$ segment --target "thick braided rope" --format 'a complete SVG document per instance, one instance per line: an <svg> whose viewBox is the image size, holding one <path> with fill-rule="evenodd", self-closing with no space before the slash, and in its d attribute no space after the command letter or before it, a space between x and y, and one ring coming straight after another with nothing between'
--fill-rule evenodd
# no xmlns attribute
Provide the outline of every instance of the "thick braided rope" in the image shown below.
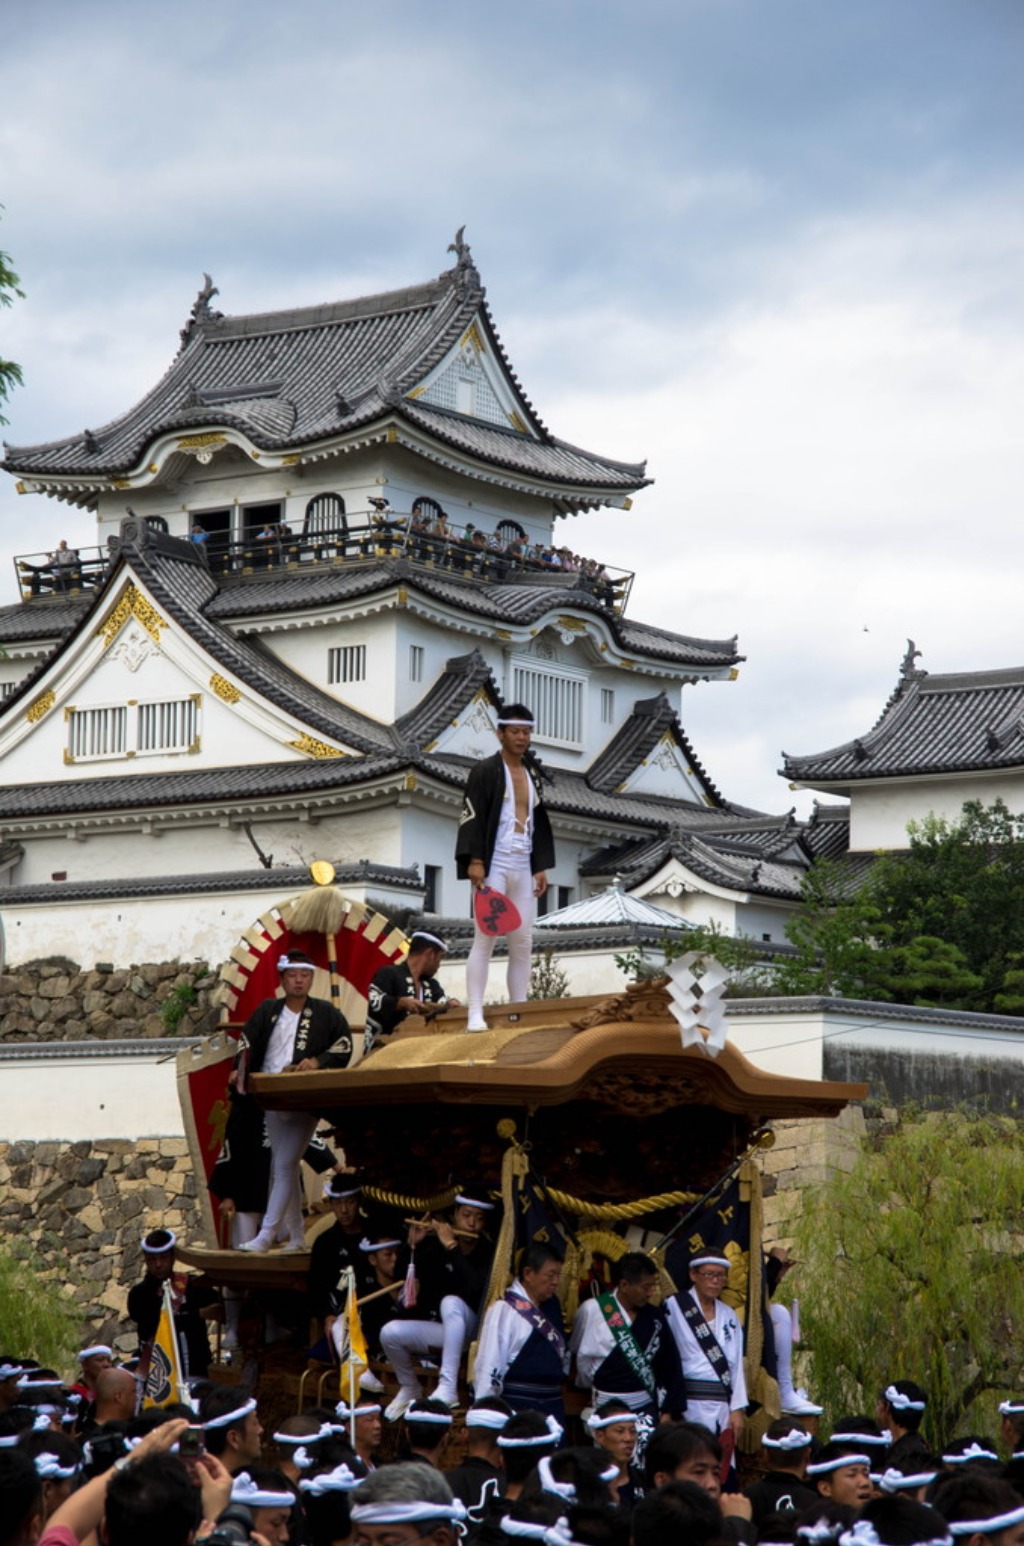
<svg viewBox="0 0 1024 1546"><path fill-rule="evenodd" d="M607 1221L616 1221L632 1219L671 1206L697 1201L701 1194L683 1191L660 1194L625 1204L606 1204L590 1202L547 1186L547 1195L561 1208L580 1216Z"/></svg>
<svg viewBox="0 0 1024 1546"><path fill-rule="evenodd" d="M391 1207L398 1208L419 1213L430 1212L448 1207L453 1204L458 1188L453 1185L443 1192L427 1198L416 1197L390 1192L376 1186L365 1186L362 1190L364 1195L372 1201Z"/></svg>

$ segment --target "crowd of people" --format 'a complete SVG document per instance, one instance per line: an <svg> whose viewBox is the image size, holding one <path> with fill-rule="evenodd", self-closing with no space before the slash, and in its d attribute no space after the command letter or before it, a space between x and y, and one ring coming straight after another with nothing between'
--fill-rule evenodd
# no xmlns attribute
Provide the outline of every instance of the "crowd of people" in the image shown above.
<svg viewBox="0 0 1024 1546"><path fill-rule="evenodd" d="M302 1411L265 1430L257 1399L243 1386L194 1381L189 1399L138 1412L138 1377L113 1361L109 1347L83 1348L77 1377L68 1382L26 1357L0 1356L0 1546L186 1546L248 1541L264 1546L480 1546L748 1546L1019 1546L1024 1542L1024 1400L1002 1403L999 1441L972 1434L931 1454L920 1435L928 1394L912 1380L896 1380L879 1395L874 1416L855 1415L835 1421L825 1443L812 1430L818 1419L777 1418L763 1432L756 1479L738 1476L727 1432L668 1414L643 1435L640 1413L624 1399L596 1395L582 1420L581 1442L569 1443L563 1421L517 1400L480 1394L466 1407L462 1433L446 1400L417 1396L391 1425L370 1393Z"/></svg>
<svg viewBox="0 0 1024 1546"><path fill-rule="evenodd" d="M392 512L383 499L363 526L349 524L297 535L286 521L268 521L234 549L225 531L208 531L199 518L192 523L188 540L206 550L214 567L223 567L232 554L245 567L259 568L298 561L305 555L360 558L382 553L431 563L460 574L500 581L520 569L574 574L608 606L616 602L616 582L600 562L576 553L568 545L532 540L516 530L486 531L471 522L456 528L443 511L416 501L408 516Z"/></svg>

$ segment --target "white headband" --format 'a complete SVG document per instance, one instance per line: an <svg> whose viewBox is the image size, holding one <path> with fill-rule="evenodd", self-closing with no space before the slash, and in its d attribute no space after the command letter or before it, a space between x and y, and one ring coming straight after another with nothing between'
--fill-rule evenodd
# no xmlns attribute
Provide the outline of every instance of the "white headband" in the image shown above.
<svg viewBox="0 0 1024 1546"><path fill-rule="evenodd" d="M516 1520L504 1515L500 1521L500 1529L505 1534L516 1537L541 1541L545 1538L548 1528L547 1524Z"/></svg>
<svg viewBox="0 0 1024 1546"><path fill-rule="evenodd" d="M786 1435L780 1438L771 1438L766 1435L762 1438L762 1443L765 1448L786 1451L794 1451L809 1446L812 1442L812 1436L804 1429L792 1428Z"/></svg>
<svg viewBox="0 0 1024 1546"><path fill-rule="evenodd" d="M995 1452L980 1445L976 1442L972 1442L964 1451L954 1454L944 1453L941 1458L945 1465L958 1465L981 1459L999 1460Z"/></svg>
<svg viewBox="0 0 1024 1546"><path fill-rule="evenodd" d="M495 1206L492 1202L475 1198L469 1195L457 1194L454 1200L456 1204L467 1206L483 1211L493 1211Z"/></svg>
<svg viewBox="0 0 1024 1546"><path fill-rule="evenodd" d="M364 1478L356 1477L347 1464L343 1462L333 1470L322 1474L310 1480L303 1479L299 1481L300 1491L316 1496L321 1496L329 1492L350 1491L357 1487Z"/></svg>
<svg viewBox="0 0 1024 1546"><path fill-rule="evenodd" d="M21 1432L11 1434L0 1437L0 1449L14 1448L20 1442L21 1436Z"/></svg>
<svg viewBox="0 0 1024 1546"><path fill-rule="evenodd" d="M496 724L500 727L523 727L535 729L535 721L531 719L499 717Z"/></svg>
<svg viewBox="0 0 1024 1546"><path fill-rule="evenodd" d="M854 1443L869 1447L889 1447L892 1442L892 1436L890 1430L886 1429L877 1434L873 1434L849 1431L833 1432L831 1442Z"/></svg>
<svg viewBox="0 0 1024 1546"><path fill-rule="evenodd" d="M926 1407L926 1402L913 1400L905 1394L897 1390L895 1386L890 1384L884 1391L884 1399L894 1410L903 1410L924 1411Z"/></svg>
<svg viewBox="0 0 1024 1546"><path fill-rule="evenodd" d="M465 1427L502 1431L509 1419L509 1414L486 1408L472 1407L467 1411L464 1421Z"/></svg>
<svg viewBox="0 0 1024 1546"><path fill-rule="evenodd" d="M447 944L437 936L426 931L417 929L414 932L413 938L423 940L446 952L448 948Z"/></svg>
<svg viewBox="0 0 1024 1546"><path fill-rule="evenodd" d="M47 1376L33 1377L35 1371L30 1371L19 1378L17 1386L18 1390L49 1390L61 1388L63 1382L59 1377Z"/></svg>
<svg viewBox="0 0 1024 1546"><path fill-rule="evenodd" d="M436 1413L430 1410L417 1410L415 1403L405 1410L404 1415L407 1423L411 1422L432 1425L450 1427L453 1420L451 1413Z"/></svg>
<svg viewBox="0 0 1024 1546"><path fill-rule="evenodd" d="M302 961L298 960L293 962L287 953L278 958L277 967L280 972L291 969L307 970L311 972L315 971L314 963L307 961Z"/></svg>
<svg viewBox="0 0 1024 1546"><path fill-rule="evenodd" d="M363 1252L369 1254L386 1249L396 1249L400 1248L402 1242L398 1240L387 1240L371 1242L369 1239L364 1237L359 1243L358 1249Z"/></svg>
<svg viewBox="0 0 1024 1546"><path fill-rule="evenodd" d="M538 1461L537 1472L543 1491L561 1498L568 1503L575 1503L577 1494L575 1485L569 1482L561 1482L554 1478L551 1468L551 1457L546 1455Z"/></svg>
<svg viewBox="0 0 1024 1546"><path fill-rule="evenodd" d="M707 1254L699 1257L691 1258L689 1264L690 1268L706 1265L716 1265L725 1268L731 1268L731 1263L728 1258L714 1254Z"/></svg>
<svg viewBox="0 0 1024 1546"><path fill-rule="evenodd" d="M384 1501L354 1504L349 1513L352 1523L381 1524L413 1523L432 1519L447 1519L454 1522L463 1520L466 1516L465 1506L457 1498L450 1503L410 1502L392 1502Z"/></svg>
<svg viewBox="0 0 1024 1546"><path fill-rule="evenodd" d="M302 1446L314 1444L323 1439L332 1435L335 1431L334 1426L324 1421L316 1433L300 1435L294 1435L278 1432L272 1433L272 1440L279 1445L286 1446Z"/></svg>
<svg viewBox="0 0 1024 1546"><path fill-rule="evenodd" d="M820 1518L815 1524L798 1526L796 1532L799 1538L810 1543L814 1546L822 1546L826 1542L835 1541L841 1530L841 1526Z"/></svg>
<svg viewBox="0 0 1024 1546"><path fill-rule="evenodd" d="M504 1432L498 1437L497 1444L503 1448L536 1447L553 1443L557 1446L563 1435L564 1430L562 1426L553 1415L548 1414L546 1419L547 1433L518 1438L510 1438Z"/></svg>
<svg viewBox="0 0 1024 1546"><path fill-rule="evenodd" d="M315 1459L309 1453L305 1447L301 1445L293 1450L291 1458L291 1462L298 1470L309 1470L315 1463Z"/></svg>
<svg viewBox="0 0 1024 1546"><path fill-rule="evenodd" d="M596 1411L587 1417L585 1425L592 1433L616 1424L623 1423L637 1424L638 1418L637 1414L629 1411L615 1413L602 1418L597 1416Z"/></svg>
<svg viewBox="0 0 1024 1546"><path fill-rule="evenodd" d="M362 1187L357 1185L346 1191L340 1191L332 1190L332 1179L330 1179L323 1185L323 1196L329 1200L339 1200L357 1195L362 1191Z"/></svg>
<svg viewBox="0 0 1024 1546"><path fill-rule="evenodd" d="M243 1419L255 1410L257 1404L255 1398L250 1398L246 1403L224 1415L207 1421L202 1424L205 1430L217 1429L229 1426L238 1421Z"/></svg>
<svg viewBox="0 0 1024 1546"><path fill-rule="evenodd" d="M1016 1401L1009 1400L1001 1402L998 1409L1001 1415L1020 1415L1024 1414L1024 1400ZM4 1377L2 1369L0 1369L0 1378Z"/></svg>
<svg viewBox="0 0 1024 1546"><path fill-rule="evenodd" d="M885 1492L891 1494L906 1490L913 1490L930 1484L938 1474L936 1470L913 1474L903 1473L890 1466L877 1477L877 1485Z"/></svg>
<svg viewBox="0 0 1024 1546"><path fill-rule="evenodd" d="M86 1359L95 1356L105 1356L112 1357L112 1347L102 1344L98 1344L84 1349L78 1354L78 1362L82 1362Z"/></svg>
<svg viewBox="0 0 1024 1546"><path fill-rule="evenodd" d="M992 1534L1020 1523L1024 1521L1024 1506L1009 1512L986 1519L948 1522L949 1533L954 1536L967 1535L975 1533Z"/></svg>
<svg viewBox="0 0 1024 1546"><path fill-rule="evenodd" d="M62 1468L57 1457L48 1453L43 1453L35 1457L35 1466L38 1476L45 1480L69 1480L75 1476L81 1468L77 1463Z"/></svg>
<svg viewBox="0 0 1024 1546"><path fill-rule="evenodd" d="M345 1401L340 1401L336 1406L335 1410L336 1416L346 1421L354 1417L359 1417L381 1412L381 1403L371 1403L361 1404L352 1409Z"/></svg>
<svg viewBox="0 0 1024 1546"><path fill-rule="evenodd" d="M159 1231L167 1236L166 1242L159 1245L147 1245L149 1234L140 1241L142 1252L149 1255L163 1254L175 1247L178 1241L172 1230Z"/></svg>
<svg viewBox="0 0 1024 1546"><path fill-rule="evenodd" d="M290 1491L282 1492L262 1489L253 1481L248 1472L243 1471L234 1478L231 1489L231 1501L258 1508L292 1508L296 1500L294 1494Z"/></svg>
<svg viewBox="0 0 1024 1546"><path fill-rule="evenodd" d="M811 1476L824 1475L848 1466L862 1465L870 1468L870 1461L867 1454L849 1453L828 1461L806 1466L806 1474Z"/></svg>
<svg viewBox="0 0 1024 1546"><path fill-rule="evenodd" d="M0 1364L0 1381L8 1380L25 1372L25 1367L23 1364L14 1362L4 1362Z"/></svg>

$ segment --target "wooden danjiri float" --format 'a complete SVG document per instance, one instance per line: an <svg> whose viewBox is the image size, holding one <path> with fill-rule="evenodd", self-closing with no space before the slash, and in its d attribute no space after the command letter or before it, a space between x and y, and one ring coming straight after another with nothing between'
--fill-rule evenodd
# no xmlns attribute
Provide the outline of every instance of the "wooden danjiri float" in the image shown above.
<svg viewBox="0 0 1024 1546"><path fill-rule="evenodd" d="M515 1253L532 1238L553 1238L567 1258L561 1289L567 1321L594 1279L606 1283L609 1264L628 1249L644 1249L658 1260L664 1292L673 1291L673 1266L686 1284L685 1262L698 1246L726 1254L733 1263L726 1297L746 1323L748 1387L770 1414L778 1399L762 1368L763 1278L760 1174L753 1155L773 1142L772 1120L832 1117L866 1093L866 1086L787 1078L761 1071L728 1043L713 1057L701 1041L684 1049L665 980L644 982L610 995L508 1004L488 1011L489 1031L467 1034L464 1010L450 1010L438 1023L410 1016L388 1043L364 1054L361 1032L370 980L378 967L403 959L407 938L383 916L333 888L330 865L313 865L314 890L269 909L246 933L222 969L222 1027L215 1036L178 1054L178 1085L201 1197L206 1243L187 1242L178 1256L223 1287L248 1291L304 1290L309 1252L250 1253L221 1248L217 1202L205 1186L221 1147L228 1108L228 1081L242 1026L261 1001L278 993L277 958L290 947L305 950L318 964L311 993L335 1003L350 1020L356 1049L351 1067L341 1070L252 1076L248 1087L263 1108L316 1112L334 1131L334 1145L366 1179L365 1197L411 1218L449 1204L461 1185L487 1182L496 1201L496 1254L487 1303L503 1294L514 1274ZM300 1403L311 1404L324 1392L324 1365L311 1381L305 1352L297 1346L289 1354L258 1355L276 1366ZM319 1212L307 1221L307 1246L331 1218ZM390 1391L390 1370L377 1368Z"/></svg>

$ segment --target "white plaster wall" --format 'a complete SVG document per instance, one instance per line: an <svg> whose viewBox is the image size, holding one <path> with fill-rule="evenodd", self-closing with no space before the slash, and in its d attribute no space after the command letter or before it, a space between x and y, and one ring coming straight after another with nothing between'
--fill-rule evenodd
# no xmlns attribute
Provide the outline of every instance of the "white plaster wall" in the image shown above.
<svg viewBox="0 0 1024 1546"><path fill-rule="evenodd" d="M859 852L908 847L907 824L912 819L920 820L932 812L953 821L960 817L964 802L977 799L988 805L1001 798L1013 812L1024 808L1024 775L1024 771L1007 774L880 783L871 787L853 786L851 790L850 817L850 850Z"/></svg>
<svg viewBox="0 0 1024 1546"><path fill-rule="evenodd" d="M0 1070L0 1140L67 1141L184 1136L173 1059L161 1061L158 1057L49 1057L5 1061Z"/></svg>
<svg viewBox="0 0 1024 1546"><path fill-rule="evenodd" d="M771 942L778 944L786 943L786 924L796 913L797 909L795 905L772 906L761 903L749 903L736 906L737 931L759 944L767 934Z"/></svg>
<svg viewBox="0 0 1024 1546"><path fill-rule="evenodd" d="M380 722L390 724L396 716L396 629L394 612L293 631L268 632L264 640L267 647L290 668L335 699ZM360 682L329 684L328 658L331 647L359 645L366 647L366 679Z"/></svg>

